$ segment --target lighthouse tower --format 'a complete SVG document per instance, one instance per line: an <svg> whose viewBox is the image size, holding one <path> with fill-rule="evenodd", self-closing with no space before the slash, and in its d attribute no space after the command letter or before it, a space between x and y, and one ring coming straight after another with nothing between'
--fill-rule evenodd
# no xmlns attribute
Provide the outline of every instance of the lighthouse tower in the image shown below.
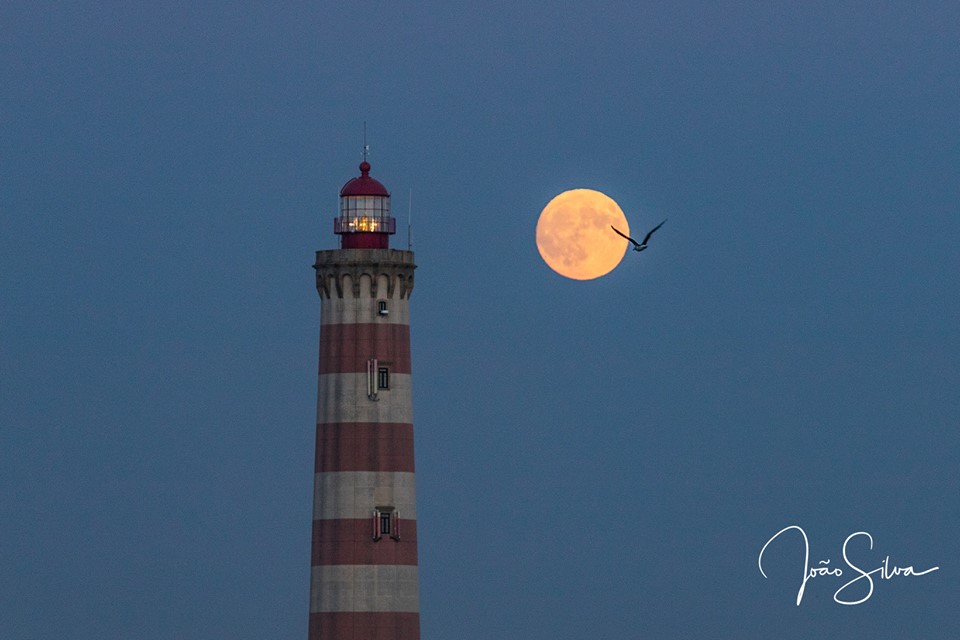
<svg viewBox="0 0 960 640"><path fill-rule="evenodd" d="M389 236L395 233L395 219L390 216L390 194L370 173L370 164L364 160L359 167L361 175L348 181L341 190L339 215L334 221L334 232L340 236L340 248L316 252L316 284L321 300L321 315L310 599L309 640L419 640L418 572L411 377L409 300L413 286L414 252L389 248Z"/></svg>

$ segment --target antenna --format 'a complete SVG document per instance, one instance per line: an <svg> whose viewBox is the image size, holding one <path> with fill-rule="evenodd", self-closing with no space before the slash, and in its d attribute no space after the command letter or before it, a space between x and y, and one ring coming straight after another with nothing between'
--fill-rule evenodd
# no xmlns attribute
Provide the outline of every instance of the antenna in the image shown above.
<svg viewBox="0 0 960 640"><path fill-rule="evenodd" d="M367 157L369 150L369 146L367 143L367 124L365 120L363 126L363 161L365 162L367 161Z"/></svg>
<svg viewBox="0 0 960 640"><path fill-rule="evenodd" d="M408 207L408 227L407 231L408 239L408 251L412 250L411 228L412 216L412 189L409 190Z"/></svg>

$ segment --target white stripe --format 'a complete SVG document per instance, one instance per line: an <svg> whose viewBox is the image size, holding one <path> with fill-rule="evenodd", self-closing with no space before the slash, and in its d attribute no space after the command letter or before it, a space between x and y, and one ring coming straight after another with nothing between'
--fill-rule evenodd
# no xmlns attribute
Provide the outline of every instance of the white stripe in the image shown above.
<svg viewBox="0 0 960 640"><path fill-rule="evenodd" d="M312 567L311 584L311 612L419 612L418 580L417 566L401 565L323 565Z"/></svg>
<svg viewBox="0 0 960 640"><path fill-rule="evenodd" d="M410 472L384 472L351 471L347 472L323 472L315 474L314 509L314 519L351 519L372 518L374 508L389 506L397 509L401 518L411 520L416 519L415 474Z"/></svg>
<svg viewBox="0 0 960 640"><path fill-rule="evenodd" d="M353 298L341 299L337 298L329 299L321 298L321 325L334 324L358 324L362 323L395 324L409 325L409 300L387 299L385 287L380 295L376 298L371 298L368 294L358 299ZM379 300L387 300L387 315L380 315L378 304Z"/></svg>
<svg viewBox="0 0 960 640"><path fill-rule="evenodd" d="M413 424L411 387L411 375L390 372L389 379L390 388L378 390L376 400L370 399L367 394L367 372L355 373L331 373L319 375L317 423L326 423L359 422L364 423L396 423Z"/></svg>

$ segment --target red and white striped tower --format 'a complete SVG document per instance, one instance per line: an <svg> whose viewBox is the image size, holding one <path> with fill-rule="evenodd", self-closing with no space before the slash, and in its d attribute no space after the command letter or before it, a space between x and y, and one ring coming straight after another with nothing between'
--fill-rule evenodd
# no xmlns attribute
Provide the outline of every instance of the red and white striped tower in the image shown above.
<svg viewBox="0 0 960 640"><path fill-rule="evenodd" d="M389 249L389 236L395 233L395 219L390 216L390 196L384 185L369 176L370 166L365 160L360 166L361 175L348 181L340 191L340 214L334 221L334 232L340 235L340 249L316 252L316 284L321 300L321 318L309 633L309 640L419 640L419 611L409 312L415 265L413 251Z"/></svg>

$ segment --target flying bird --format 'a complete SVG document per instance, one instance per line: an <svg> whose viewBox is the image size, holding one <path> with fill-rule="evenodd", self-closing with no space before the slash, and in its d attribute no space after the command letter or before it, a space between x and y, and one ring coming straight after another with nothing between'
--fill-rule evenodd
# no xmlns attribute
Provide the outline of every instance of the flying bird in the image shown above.
<svg viewBox="0 0 960 640"><path fill-rule="evenodd" d="M611 228L619 235L626 239L633 244L633 249L636 251L642 251L647 248L650 239L653 233L659 229L666 221L666 219L660 223L647 233L642 242L639 242L621 232L611 225Z"/></svg>

